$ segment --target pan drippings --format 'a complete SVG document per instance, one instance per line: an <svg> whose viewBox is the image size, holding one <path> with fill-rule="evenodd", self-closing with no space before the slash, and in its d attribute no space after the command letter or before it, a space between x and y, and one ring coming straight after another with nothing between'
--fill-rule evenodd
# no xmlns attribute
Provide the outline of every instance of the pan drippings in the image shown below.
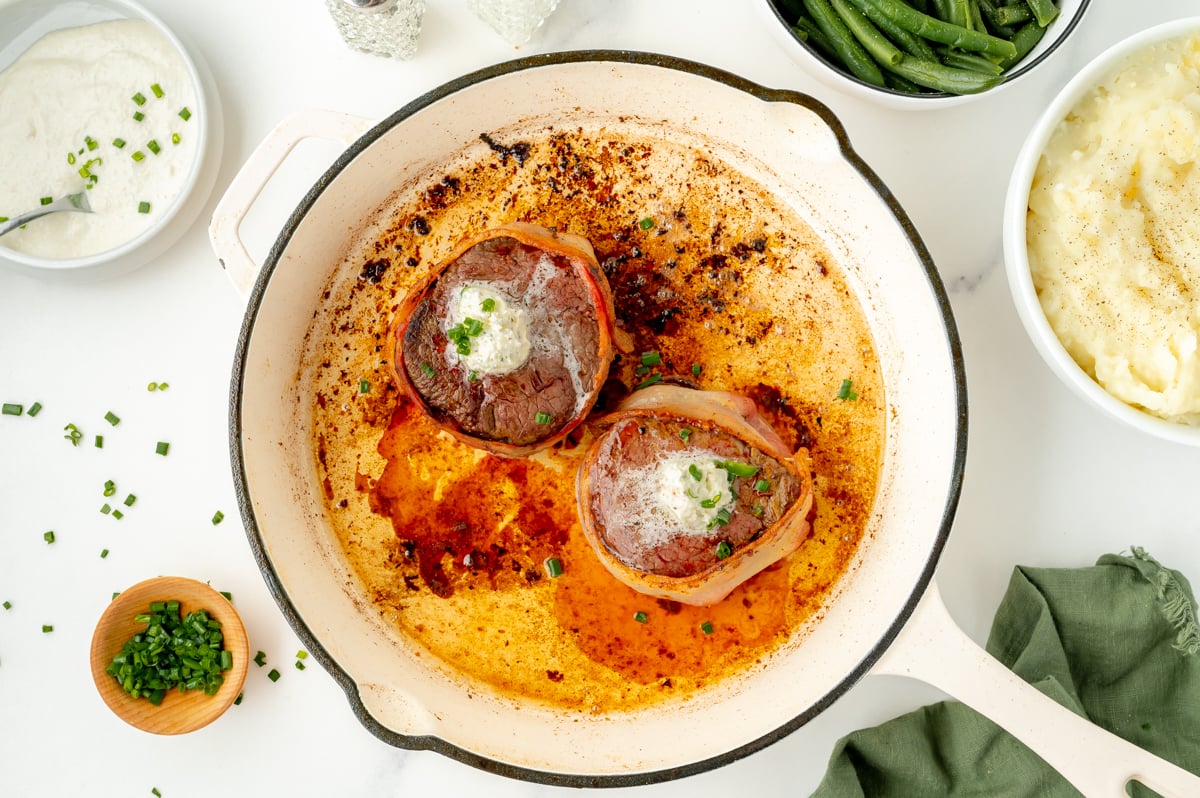
<svg viewBox="0 0 1200 798"><path fill-rule="evenodd" d="M312 392L314 449L332 528L372 603L407 638L475 683L527 698L591 712L631 709L666 699L681 699L758 666L813 622L866 532L883 452L886 406L880 370L865 317L836 263L802 219L738 169L632 121L620 134L610 129L496 131L421 181L405 186L351 240L308 335L303 387ZM590 551L575 514L575 471L589 432L586 425L564 444L526 459L506 460L469 447L441 432L390 383L388 327L407 290L468 234L511 221L527 221L589 238L613 288L619 325L634 339L634 351L619 355L593 418L639 384L676 380L752 396L788 443L811 448L817 506L813 534L796 553L748 581L715 607L690 607L636 593L611 577ZM558 557L564 573L552 579L543 564Z"/></svg>

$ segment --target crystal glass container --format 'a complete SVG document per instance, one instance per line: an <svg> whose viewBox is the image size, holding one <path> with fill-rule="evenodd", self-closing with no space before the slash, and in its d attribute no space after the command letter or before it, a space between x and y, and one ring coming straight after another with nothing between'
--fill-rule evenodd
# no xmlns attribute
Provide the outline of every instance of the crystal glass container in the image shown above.
<svg viewBox="0 0 1200 798"><path fill-rule="evenodd" d="M425 10L425 0L326 0L327 7L347 45L355 50L374 55L405 60L412 58L416 52Z"/></svg>
<svg viewBox="0 0 1200 798"><path fill-rule="evenodd" d="M486 23L510 44L519 45L528 42L534 33L558 6L560 0L469 0L468 7L474 14Z"/></svg>

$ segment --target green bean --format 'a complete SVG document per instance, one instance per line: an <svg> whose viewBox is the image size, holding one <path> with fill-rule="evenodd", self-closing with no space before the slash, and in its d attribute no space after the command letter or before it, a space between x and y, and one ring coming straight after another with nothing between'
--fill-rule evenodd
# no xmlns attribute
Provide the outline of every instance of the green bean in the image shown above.
<svg viewBox="0 0 1200 798"><path fill-rule="evenodd" d="M964 28L971 29L970 14L967 0L950 0L950 17L947 21Z"/></svg>
<svg viewBox="0 0 1200 798"><path fill-rule="evenodd" d="M968 94L981 92L994 87L1003 81L1003 76L986 75L978 72L951 67L935 62L905 56L899 63L887 68L915 83L939 91L956 94Z"/></svg>
<svg viewBox="0 0 1200 798"><path fill-rule="evenodd" d="M1002 60L1000 64L1003 68L1008 69L1029 54L1042 38L1046 30L1038 24L1036 20L1031 20L1016 31L1012 41L1017 51L1013 57Z"/></svg>
<svg viewBox="0 0 1200 798"><path fill-rule="evenodd" d="M1011 26L1033 19L1033 13L1029 5L1023 2L1020 2L996 7L995 19L998 25Z"/></svg>
<svg viewBox="0 0 1200 798"><path fill-rule="evenodd" d="M898 25L919 36L961 49L1010 59L1016 53L1016 48L1012 42L945 22L919 12L899 0L850 0L861 9L865 3L875 6L883 13L893 18Z"/></svg>
<svg viewBox="0 0 1200 798"><path fill-rule="evenodd" d="M1051 23L1057 18L1059 11L1053 0L1026 0L1027 3L1039 25L1043 28L1047 27Z"/></svg>
<svg viewBox="0 0 1200 798"><path fill-rule="evenodd" d="M1004 67L979 55L953 50L946 50L942 55L941 61L948 66L974 71L990 75L1001 75Z"/></svg>
<svg viewBox="0 0 1200 798"><path fill-rule="evenodd" d="M899 75L889 71L885 71L884 76L885 82L889 88L906 93L915 94L925 93L929 91L923 87L916 84Z"/></svg>
<svg viewBox="0 0 1200 798"><path fill-rule="evenodd" d="M977 0L978 3L988 28L988 32L1000 38L1011 39L1015 32L1015 29L999 21L997 17L999 7L994 0Z"/></svg>
<svg viewBox="0 0 1200 798"><path fill-rule="evenodd" d="M805 7L817 25L830 41L846 68L859 79L877 86L884 87L883 75L878 66L858 42L827 0L804 0Z"/></svg>
<svg viewBox="0 0 1200 798"><path fill-rule="evenodd" d="M978 32L985 33L989 33L983 18L980 6L977 0L968 0L970 27Z"/></svg>
<svg viewBox="0 0 1200 798"><path fill-rule="evenodd" d="M924 13L929 13L929 0L908 0L911 6Z"/></svg>
<svg viewBox="0 0 1200 798"><path fill-rule="evenodd" d="M925 40L913 34L896 24L892 18L880 12L876 7L866 4L862 4L857 6L873 23L901 49L912 55L929 60L937 60L937 55L933 48L927 44Z"/></svg>
<svg viewBox="0 0 1200 798"><path fill-rule="evenodd" d="M838 59L838 55L830 41L812 19L802 14L796 21L794 28L798 35L826 57L834 60Z"/></svg>
<svg viewBox="0 0 1200 798"><path fill-rule="evenodd" d="M849 0L830 0L832 7L845 24L851 33L874 60L886 69L890 65L896 64L904 57L902 52L873 25L859 9L850 4Z"/></svg>
<svg viewBox="0 0 1200 798"><path fill-rule="evenodd" d="M932 9L930 15L943 21L950 22L953 16L952 4L952 0L931 0Z"/></svg>

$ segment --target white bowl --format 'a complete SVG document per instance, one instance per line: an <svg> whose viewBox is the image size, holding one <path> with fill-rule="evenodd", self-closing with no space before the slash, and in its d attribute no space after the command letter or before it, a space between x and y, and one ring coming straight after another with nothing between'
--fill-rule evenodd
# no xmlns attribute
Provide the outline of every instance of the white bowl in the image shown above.
<svg viewBox="0 0 1200 798"><path fill-rule="evenodd" d="M163 252L187 230L201 211L214 186L220 161L223 139L220 105L215 84L204 62L191 54L177 36L158 18L132 0L19 0L6 4L0 0L0 69L6 68L38 39L56 30L122 19L142 20L154 26L175 48L187 69L195 98L192 118L201 123L192 129L192 135L198 136L196 154L187 177L171 204L153 224L133 239L103 252L82 257L52 258L32 255L5 246L0 237L0 266L35 275L72 274L82 272L111 274L131 270L146 263Z"/></svg>
<svg viewBox="0 0 1200 798"><path fill-rule="evenodd" d="M1200 16L1172 21L1142 31L1115 44L1091 61L1070 80L1041 115L1028 135L1017 157L1006 195L1003 225L1003 247L1010 290L1019 316L1035 347L1054 373L1077 394L1114 418L1134 428L1166 440L1200 446L1200 428L1163 419L1121 401L1108 392L1077 364L1062 344L1045 316L1032 280L1026 249L1026 226L1029 192L1042 153L1055 128L1086 94L1123 65L1129 57L1154 44L1200 31Z"/></svg>
<svg viewBox="0 0 1200 798"><path fill-rule="evenodd" d="M968 102L1004 89L1046 61L1067 39L1076 28L1091 0L1059 0L1060 13L1031 52L1006 74L1003 82L985 92L961 95L944 93L912 94L876 86L861 80L839 66L832 64L808 43L797 35L781 11L782 0L757 0L757 4L779 43L804 71L831 88L893 109L910 110L943 108Z"/></svg>

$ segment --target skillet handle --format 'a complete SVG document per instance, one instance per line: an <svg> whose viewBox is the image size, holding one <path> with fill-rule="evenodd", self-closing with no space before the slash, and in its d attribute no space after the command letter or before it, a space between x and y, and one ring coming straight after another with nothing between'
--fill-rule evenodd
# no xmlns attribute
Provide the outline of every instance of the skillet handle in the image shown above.
<svg viewBox="0 0 1200 798"><path fill-rule="evenodd" d="M912 677L940 689L967 704L1009 732L1046 761L1088 798L1126 798L1126 784L1132 779L1168 798L1183 798L1200 795L1199 777L1122 739L1054 702L1010 671L967 636L953 621L934 581L895 640L874 667L871 673Z"/></svg>
<svg viewBox="0 0 1200 798"><path fill-rule="evenodd" d="M278 124L257 147L235 176L215 208L209 227L210 243L222 266L242 296L248 296L256 280L261 267L249 254L240 236L240 226L265 187L296 146L305 139L318 138L341 142L348 146L356 140L374 124L374 120L334 111L311 109L295 113Z"/></svg>

